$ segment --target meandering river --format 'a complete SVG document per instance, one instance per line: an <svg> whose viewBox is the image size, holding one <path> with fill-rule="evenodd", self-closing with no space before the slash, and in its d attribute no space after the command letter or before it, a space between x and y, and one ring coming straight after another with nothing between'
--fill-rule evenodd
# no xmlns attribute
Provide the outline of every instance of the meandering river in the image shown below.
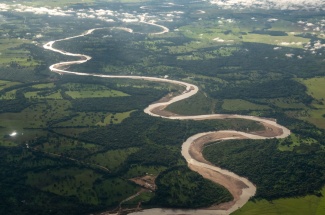
<svg viewBox="0 0 325 215"><path fill-rule="evenodd" d="M196 94L199 90L198 86L181 81L161 78L141 76L113 75L108 75L87 73L75 72L65 69L72 65L85 63L91 59L91 56L67 52L53 47L56 42L73 39L91 34L92 32L103 28L97 28L89 30L82 34L75 36L48 42L43 47L46 49L68 56L72 56L79 57L79 60L65 62L61 62L54 64L49 67L51 71L61 74L66 74L106 78L135 79L158 82L162 82L179 85L185 87L185 91L181 94L173 97L165 102L158 102L150 105L143 111L154 117L158 117L167 118L171 120L200 120L219 119L232 118L252 120L262 123L266 127L279 130L273 135L266 136L230 130L224 131L211 131L194 135L188 138L182 145L182 154L188 163L191 169L196 171L204 177L214 181L211 177L211 173L215 173L227 179L229 181L221 180L217 182L226 187L233 186L227 182L231 181L240 182L242 185L237 196L229 206L222 209L210 210L204 209L192 210L181 210L154 208L132 213L138 215L160 215L181 214L210 215L228 215L244 205L251 197L255 195L256 189L253 183L247 179L227 170L215 166L206 162L198 161L190 152L190 148L193 143L198 140L206 137L205 143L220 140L235 139L240 138L253 139L284 138L290 135L290 130L278 124L273 120L252 116L215 114L190 116L168 115L162 114L161 110L171 104L188 98ZM143 17L140 22L161 27L163 31L154 34L159 34L168 32L168 28L159 24L145 22ZM132 29L124 28L120 29L132 33ZM207 138L215 134L217 138Z"/></svg>

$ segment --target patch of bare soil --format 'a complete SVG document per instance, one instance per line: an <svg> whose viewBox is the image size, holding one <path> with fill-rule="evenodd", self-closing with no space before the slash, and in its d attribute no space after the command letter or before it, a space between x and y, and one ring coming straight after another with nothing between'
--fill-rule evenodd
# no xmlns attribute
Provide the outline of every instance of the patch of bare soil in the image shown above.
<svg viewBox="0 0 325 215"><path fill-rule="evenodd" d="M151 112L160 116L167 117L174 116L178 116L177 114L170 112L166 110L165 109L166 106L160 106L158 107L157 107L151 110Z"/></svg>
<svg viewBox="0 0 325 215"><path fill-rule="evenodd" d="M152 191L155 191L157 188L156 183L155 185L156 176L150 175L145 175L147 176L137 177L129 179L131 181L142 187Z"/></svg>
<svg viewBox="0 0 325 215"><path fill-rule="evenodd" d="M283 130L282 129L264 122L261 122L261 123L265 128L265 130L258 131L252 132L250 133L253 134L265 137L274 137L282 134L283 132Z"/></svg>

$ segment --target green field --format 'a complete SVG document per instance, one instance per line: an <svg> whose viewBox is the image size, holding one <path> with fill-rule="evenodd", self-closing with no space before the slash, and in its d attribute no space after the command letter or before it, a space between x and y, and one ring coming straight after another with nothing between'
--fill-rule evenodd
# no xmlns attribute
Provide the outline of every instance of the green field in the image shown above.
<svg viewBox="0 0 325 215"><path fill-rule="evenodd" d="M7 92L1 95L0 98L1 99L8 100L17 98L16 97L16 91L18 90L14 90Z"/></svg>
<svg viewBox="0 0 325 215"><path fill-rule="evenodd" d="M0 65L4 66L19 67L19 66L24 67L34 67L39 64L37 61L32 58L31 57L30 53L26 50L19 47L23 44L29 43L31 42L27 40L17 39L0 39L0 45L1 43L0 52L0 57L1 55L0 61Z"/></svg>
<svg viewBox="0 0 325 215"><path fill-rule="evenodd" d="M67 109L71 106L70 102L63 100L48 100L44 103L39 103L31 106L18 113L4 113L0 114L0 126L7 127L11 127L16 129L23 128L44 128L48 122L57 119L63 118L68 114Z"/></svg>
<svg viewBox="0 0 325 215"><path fill-rule="evenodd" d="M38 84L31 86L34 88L39 89L50 88L54 88L55 86L55 84L53 83L48 83L44 84Z"/></svg>
<svg viewBox="0 0 325 215"><path fill-rule="evenodd" d="M118 150L111 150L103 153L99 153L92 156L86 160L87 162L92 163L103 166L111 170L115 170L118 167L126 160L129 155L139 150L138 148L126 148L128 149Z"/></svg>
<svg viewBox="0 0 325 215"><path fill-rule="evenodd" d="M174 103L167 107L167 110L174 113L179 113L185 115L192 115L201 114L214 113L215 110L215 106L217 101L212 99L205 94L201 92L199 92L199 93L188 99L184 100Z"/></svg>
<svg viewBox="0 0 325 215"><path fill-rule="evenodd" d="M308 112L309 116L307 117L302 117L302 119L306 120L312 123L321 128L325 129L325 92L324 88L325 84L325 78L323 77L315 77L317 78L305 79L300 79L300 82L304 84L307 88L307 93L315 99L315 100L312 105L313 105L313 108L309 109Z"/></svg>
<svg viewBox="0 0 325 215"><path fill-rule="evenodd" d="M269 107L265 105L261 105L255 104L251 102L240 99L235 99L229 100L231 99L225 99L227 100L223 100L222 108L226 110L233 111L240 111L245 110L249 111L254 110L264 110L269 109Z"/></svg>
<svg viewBox="0 0 325 215"><path fill-rule="evenodd" d="M265 34L258 34L251 32L254 28L255 23L250 23L253 25L247 25L243 28L243 23L234 22L229 20L219 20L214 23L210 21L206 22L200 26L184 26L179 29L184 36L197 40L190 43L187 43L186 46L173 47L169 48L170 53L183 53L190 52L194 50L201 49L207 47L230 45L236 43L245 42L260 43L272 45L288 47L297 48L303 48L303 44L309 43L310 39L297 36L296 34L289 33L285 36L277 36L267 35L268 31L265 31ZM278 24L276 26L282 26L284 25ZM284 30L285 32L289 30Z"/></svg>
<svg viewBox="0 0 325 215"><path fill-rule="evenodd" d="M62 99L61 92L61 90L57 90L59 91L48 93L50 94L44 95L42 95L39 93L43 91L26 92L25 94L24 94L26 98L31 99Z"/></svg>
<svg viewBox="0 0 325 215"><path fill-rule="evenodd" d="M19 82L13 82L4 80L0 80L0 90L2 90L8 87L9 87L19 84Z"/></svg>
<svg viewBox="0 0 325 215"><path fill-rule="evenodd" d="M90 113L84 112L76 112L77 115L71 118L57 124L56 125L56 126L63 127L77 127L82 126L80 127L91 126L106 126L112 124L117 124L121 123L124 119L128 118L132 112L133 111L127 111L129 112L115 113L94 112Z"/></svg>
<svg viewBox="0 0 325 215"><path fill-rule="evenodd" d="M108 97L114 97L129 96L129 95L119 91L113 90L102 90L98 91L67 91L66 93L74 99L81 98L86 98L93 97L91 98Z"/></svg>
<svg viewBox="0 0 325 215"><path fill-rule="evenodd" d="M269 201L264 200L250 201L236 212L232 213L232 215L307 215L305 214L312 215L325 215L325 188L323 188L322 193L323 197L319 197L312 195L307 196L303 197L291 198L286 198Z"/></svg>

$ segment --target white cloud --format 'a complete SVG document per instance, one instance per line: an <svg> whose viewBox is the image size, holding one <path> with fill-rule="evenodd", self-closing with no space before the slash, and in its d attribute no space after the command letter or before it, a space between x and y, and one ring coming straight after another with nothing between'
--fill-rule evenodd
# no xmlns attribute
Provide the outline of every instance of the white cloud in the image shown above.
<svg viewBox="0 0 325 215"><path fill-rule="evenodd" d="M314 9L325 10L325 1L323 0L210 0L211 3L219 6L223 8L251 8L272 9L288 10L309 9Z"/></svg>
<svg viewBox="0 0 325 215"><path fill-rule="evenodd" d="M288 53L284 55L287 56L285 57L291 58L295 55L291 53Z"/></svg>

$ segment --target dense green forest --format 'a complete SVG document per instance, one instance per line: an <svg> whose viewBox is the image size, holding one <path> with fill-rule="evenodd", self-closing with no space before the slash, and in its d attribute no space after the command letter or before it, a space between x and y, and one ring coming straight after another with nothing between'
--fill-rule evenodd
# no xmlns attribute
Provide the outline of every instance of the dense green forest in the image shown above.
<svg viewBox="0 0 325 215"><path fill-rule="evenodd" d="M272 200L283 197L303 196L309 194L320 195L319 191L324 183L324 152L320 150L321 146L316 144L309 145L307 144L302 144L291 152L278 150L279 141L275 139L264 141L251 140L235 141L225 141L213 144L204 149L204 156L216 165L235 172L250 179L253 183L257 185L257 192L255 198L263 198ZM269 162L263 162L266 158Z"/></svg>
<svg viewBox="0 0 325 215"><path fill-rule="evenodd" d="M155 196L149 203L159 205L166 207L189 208L197 208L204 207L207 203L208 205L217 204L223 202L232 201L232 196L228 191L223 189L219 186L210 181L206 182L204 178L198 174L190 170L185 166L176 166L161 173L157 179L157 185L159 188ZM202 200L202 202L196 200L198 199Z"/></svg>

